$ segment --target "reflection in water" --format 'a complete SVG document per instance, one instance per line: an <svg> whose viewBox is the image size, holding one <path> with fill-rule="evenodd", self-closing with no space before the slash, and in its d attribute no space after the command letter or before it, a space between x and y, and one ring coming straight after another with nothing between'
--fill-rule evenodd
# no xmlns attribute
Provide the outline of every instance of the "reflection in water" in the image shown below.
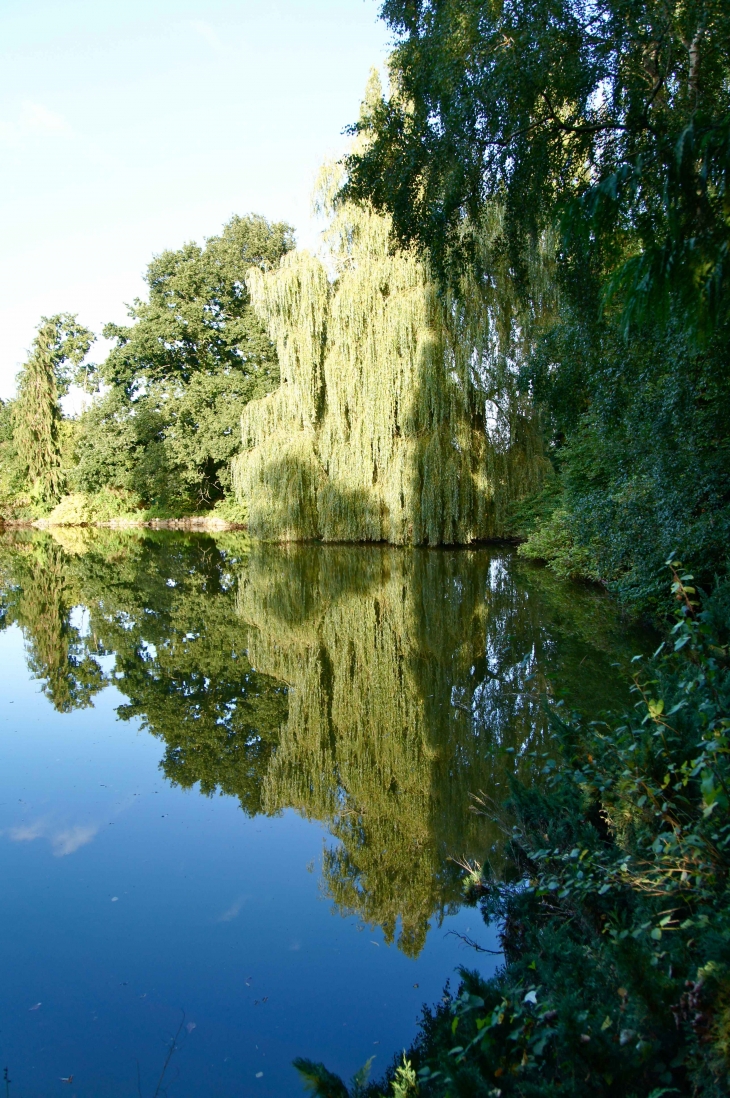
<svg viewBox="0 0 730 1098"><path fill-rule="evenodd" d="M615 699L617 674L611 663L636 651L639 638L623 638L614 608L599 593L564 583L500 550L405 550L383 547L253 546L238 534L216 537L103 531L60 533L60 538L37 534L5 537L0 544L3 622L20 624L26 638L29 664L55 707L65 712L85 704L109 680L127 697L117 712L124 719L136 718L166 745L161 767L171 782L238 797L244 812L275 814L288 807L326 822L334 841L324 854L324 887L339 909L378 926L410 956L421 951L429 925L460 902L459 870L450 857L483 857L496 838L487 820L469 811L471 794L505 785L515 767L530 767L548 732L543 697L558 694L591 713Z"/></svg>
<svg viewBox="0 0 730 1098"><path fill-rule="evenodd" d="M93 696L104 686L104 678L99 665L92 657L91 645L81 637L80 629L72 624L70 610L78 598L66 555L61 548L50 541L18 540L10 569L3 568L0 579L2 583L3 619L7 625L11 620L21 626L26 642L27 660L30 672L43 683L43 691L59 712L67 712L92 705Z"/></svg>

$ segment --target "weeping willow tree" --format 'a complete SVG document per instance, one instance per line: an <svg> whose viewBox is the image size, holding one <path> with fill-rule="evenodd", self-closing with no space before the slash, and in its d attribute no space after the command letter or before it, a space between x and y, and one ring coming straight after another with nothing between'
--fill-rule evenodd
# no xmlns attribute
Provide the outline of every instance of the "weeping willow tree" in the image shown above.
<svg viewBox="0 0 730 1098"><path fill-rule="evenodd" d="M277 347L281 372L281 386L269 396L248 405L242 417L242 451L233 464L234 487L247 506L251 533L266 540L387 541L397 544L453 544L494 537L504 532L506 504L537 488L546 469L536 425L511 376L507 346L515 333L497 326L481 292L460 297L461 305L439 294L424 262L413 252L392 246L390 219L353 204L333 204L342 179L337 169L324 170L317 198L328 219L325 256L320 259L303 250L287 254L276 271L250 270L247 277L252 302ZM369 98L380 90L371 85Z"/></svg>

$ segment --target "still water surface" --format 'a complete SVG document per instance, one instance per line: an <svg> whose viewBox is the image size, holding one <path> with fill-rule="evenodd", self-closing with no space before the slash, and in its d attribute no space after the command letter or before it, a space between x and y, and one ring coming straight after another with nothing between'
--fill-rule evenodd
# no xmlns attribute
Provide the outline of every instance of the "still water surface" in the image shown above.
<svg viewBox="0 0 730 1098"><path fill-rule="evenodd" d="M494 949L497 935L462 905L457 857L483 857L496 838L487 819L469 811L472 793L498 793L516 768L527 776L548 736L544 696L592 714L623 699L625 666L649 641L628 630L609 601L596 591L564 582L499 548L439 552L378 547L252 547L242 536L60 530L0 537L0 1067L9 1066L11 1098L154 1096L173 1034L183 1026L159 1092L171 1098L298 1095L302 1091L290 1061L298 1054L320 1059L347 1078L373 1054L376 1074L413 1038L422 1004L436 1002L459 964L491 973L497 959L466 947L461 934Z"/></svg>

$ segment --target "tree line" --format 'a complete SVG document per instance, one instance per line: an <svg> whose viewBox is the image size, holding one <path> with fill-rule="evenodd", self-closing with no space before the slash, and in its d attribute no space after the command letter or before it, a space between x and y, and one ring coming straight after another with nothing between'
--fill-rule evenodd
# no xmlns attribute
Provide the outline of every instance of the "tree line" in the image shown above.
<svg viewBox="0 0 730 1098"><path fill-rule="evenodd" d="M16 398L0 405L0 513L7 519L30 519L47 516L65 496L69 521L84 523L138 513L180 515L211 508L225 499L230 485L230 460L240 447L240 412L246 402L275 388L279 380L276 352L251 307L244 275L250 266L274 267L294 242L291 227L253 215L231 218L219 236L155 256L147 270L148 299L132 303L128 325L106 324L102 334L113 346L103 363L88 361L95 336L68 313L42 319L27 360L19 375ZM85 395L84 410L76 417L64 417L59 403L73 384Z"/></svg>
<svg viewBox="0 0 730 1098"><path fill-rule="evenodd" d="M501 925L505 965L490 982L466 975L458 994L424 1016L419 1036L405 1061L370 1094L490 1097L598 1094L607 1098L724 1095L730 1085L730 604L727 569L730 538L730 404L728 262L730 242L730 9L724 0L385 0L381 11L394 35L387 90L367 95L333 200L333 226L348 203L390 224L385 256L413 257L426 273L449 340L442 341L448 378L428 391L434 405L454 381L478 393L479 430L507 450L525 445L508 410L528 407L538 425L545 467L539 483L512 498L499 530L560 575L598 581L664 623L664 641L652 658L636 662L633 707L593 723L552 711L553 744L536 753L542 780L514 783L505 801L483 806L503 836L501 869L495 872L486 849L465 880L466 895ZM190 379L192 321L184 310L191 286L161 272L130 326L117 336L108 392L90 413L109 434L108 467L134 453L149 485L166 483L165 461L190 452L182 405ZM269 350L248 438L229 443L256 457L283 405L262 396L278 385L271 324L301 302L302 279L272 281L291 239L284 233L278 254L246 265L262 271L261 310L247 314ZM21 432L5 408L2 444L10 454L28 438L59 455L73 432L56 416ZM307 448L326 424L327 396L315 356L313 422L295 426ZM344 1097L349 1089L323 1066L300 1060L299 1067L315 1093ZM311 314L309 328L290 323L283 336L324 343L325 335ZM137 345L154 300L170 325ZM56 341L71 339L58 370L75 369L73 333L55 321ZM373 280L371 300L384 310L390 283ZM333 508L349 522L358 499L366 512L370 494ZM60 456L47 463L49 483L70 465ZM152 354L161 350L171 376L163 385ZM53 388L32 380L18 391L46 394ZM217 328L216 311L203 309L202 329ZM296 483L257 474L259 487ZM236 301L250 307L245 271ZM424 436L443 423L435 416L418 426ZM120 411L100 414L106 400L121 400ZM111 482L92 478L83 483L99 493ZM391 440L404 432L398 416L391 416ZM26 451L19 477L35 476ZM87 455L90 470L105 449L100 444ZM464 446L444 431L445 452ZM46 336L28 360L48 355ZM365 1094L368 1085L360 1075L350 1091ZM405 356L417 354L418 341L404 341ZM350 251L344 265L349 277L357 266ZM448 475L453 500L460 478Z"/></svg>

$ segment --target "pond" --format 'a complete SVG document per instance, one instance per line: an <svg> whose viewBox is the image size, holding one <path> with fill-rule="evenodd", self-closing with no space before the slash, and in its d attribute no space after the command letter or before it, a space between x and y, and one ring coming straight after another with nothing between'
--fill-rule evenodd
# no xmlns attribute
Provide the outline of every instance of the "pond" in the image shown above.
<svg viewBox="0 0 730 1098"><path fill-rule="evenodd" d="M497 839L492 823L472 809L479 794L499 795L516 769L529 777L550 737L545 697L592 715L627 698L627 664L651 640L627 626L600 591L560 580L502 547L450 551L371 547L255 545L242 535L60 529L0 536L0 915L0 1068L8 1067L11 1098L133 1096L283 1096L303 1093L291 1061L297 1054L320 1060L347 1078L372 1055L375 1075L413 1038L423 1004L437 1002L460 964L490 974L500 958L469 946L497 949L497 933L461 902L461 860L486 856Z"/></svg>

